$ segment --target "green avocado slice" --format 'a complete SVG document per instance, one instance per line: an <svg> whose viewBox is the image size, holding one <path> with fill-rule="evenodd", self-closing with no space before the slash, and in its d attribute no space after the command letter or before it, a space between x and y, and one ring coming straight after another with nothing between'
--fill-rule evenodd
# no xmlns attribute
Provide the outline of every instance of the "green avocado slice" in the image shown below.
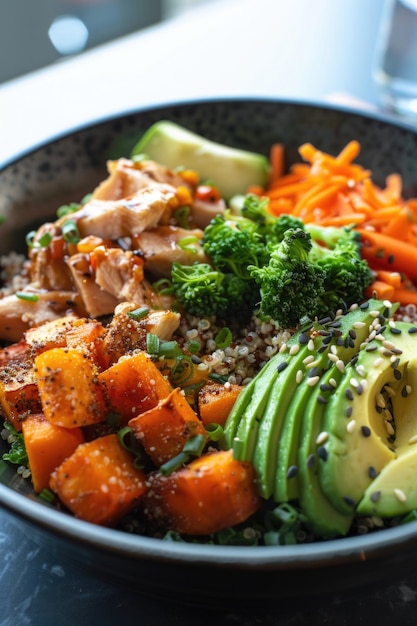
<svg viewBox="0 0 417 626"><path fill-rule="evenodd" d="M384 466L378 475L367 488L357 508L358 514L371 515L378 515L382 517L390 517L402 515L417 507L417 410L415 393L417 389L417 336L409 332L410 328L398 323L396 327L403 332L404 341L412 354L402 371L402 378L397 383L396 393L391 398L392 413L395 423L395 439L392 445L396 456ZM407 358L405 350L403 358Z"/></svg>
<svg viewBox="0 0 417 626"><path fill-rule="evenodd" d="M317 397L320 402L323 398L323 394L318 394L316 389L321 387L323 377L329 369L334 372L331 377L332 381L337 379L340 364L350 360L359 350L361 345L367 338L369 331L369 325L373 322L375 314L381 314L387 308L382 301L372 301L367 303L366 308L355 308L333 320L320 331L325 335L319 335L313 339L316 343L311 354L312 362L306 366L306 372L299 384L294 390L292 400L286 412L280 439L276 473L274 497L276 501L283 502L299 497L297 473L300 433L307 406L311 396ZM311 414L310 419L315 420L315 416ZM329 340L324 344L325 339Z"/></svg>
<svg viewBox="0 0 417 626"><path fill-rule="evenodd" d="M171 121L161 120L150 127L135 146L132 151L132 157L142 154L172 169L182 167L196 170L203 182L207 180L215 185L226 200L237 194L243 194L252 185L259 185L263 187L267 181L270 169L268 158L264 155L220 144L209 140Z"/></svg>
<svg viewBox="0 0 417 626"><path fill-rule="evenodd" d="M324 415L323 428L328 434L328 439L324 445L326 461L319 464L320 481L323 491L336 509L343 513L348 513L357 507L367 489L375 490L375 477L388 465L394 466L406 441L410 439L409 432L414 433L414 424L417 420L417 415L411 408L413 403L402 396L409 384L407 379L414 380L417 363L417 334L408 323L392 322L376 330L372 341L358 353L357 358L347 366L335 393L330 398ZM381 485L382 478L378 478L377 485ZM361 511L365 510L363 503Z"/></svg>

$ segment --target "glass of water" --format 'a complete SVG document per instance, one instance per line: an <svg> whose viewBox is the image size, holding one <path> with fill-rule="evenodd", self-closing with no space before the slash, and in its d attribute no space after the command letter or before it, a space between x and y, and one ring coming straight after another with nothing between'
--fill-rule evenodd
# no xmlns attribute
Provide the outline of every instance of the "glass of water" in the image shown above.
<svg viewBox="0 0 417 626"><path fill-rule="evenodd" d="M376 52L375 78L380 90L381 102L387 109L412 118L417 122L417 0L385 0L386 3L382 17Z"/></svg>

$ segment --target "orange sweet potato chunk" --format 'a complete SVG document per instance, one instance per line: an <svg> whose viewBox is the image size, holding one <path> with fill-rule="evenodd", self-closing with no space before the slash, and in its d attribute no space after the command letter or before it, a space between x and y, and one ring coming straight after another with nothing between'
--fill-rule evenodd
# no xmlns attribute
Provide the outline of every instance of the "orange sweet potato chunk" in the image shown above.
<svg viewBox="0 0 417 626"><path fill-rule="evenodd" d="M206 535L244 521L259 508L261 502L255 487L253 466L248 462L235 460L230 450L206 454L166 477L159 473L153 474L150 478L151 484L144 500L145 512L149 518L158 521L165 527L187 535Z"/></svg>
<svg viewBox="0 0 417 626"><path fill-rule="evenodd" d="M52 474L50 482L50 489L56 493L61 501L77 518L100 525L113 526L136 505L147 489L146 476L143 471L134 467L134 460L130 453L120 445L117 434L110 434L78 446L74 453L61 464Z"/></svg>
<svg viewBox="0 0 417 626"><path fill-rule="evenodd" d="M226 385L213 381L209 381L200 389L198 397L198 409L200 418L205 426L209 424L216 423L224 426L228 416L234 404L242 389L241 385Z"/></svg>
<svg viewBox="0 0 417 626"><path fill-rule="evenodd" d="M181 452L187 440L192 436L200 434L207 436L206 431L202 423L187 401L180 389L176 388L153 408L130 420L128 424L133 431L152 460L158 467Z"/></svg>
<svg viewBox="0 0 417 626"><path fill-rule="evenodd" d="M126 424L129 419L154 407L172 391L172 387L145 352L141 351L121 358L113 365L99 374L98 380L104 385L111 409L120 416L120 424Z"/></svg>
<svg viewBox="0 0 417 626"><path fill-rule="evenodd" d="M41 414L32 414L25 419L22 424L23 435L31 473L34 490L38 493L44 489L48 489L51 474L63 461L73 453L80 443L85 441L82 429L78 428L66 429L51 423Z"/></svg>
<svg viewBox="0 0 417 626"><path fill-rule="evenodd" d="M35 369L42 408L43 413L48 420L57 425L68 428L82 427L102 421L106 415L106 406L101 385L97 378L97 369L94 363L84 351L73 348L54 348L42 353L35 358Z"/></svg>

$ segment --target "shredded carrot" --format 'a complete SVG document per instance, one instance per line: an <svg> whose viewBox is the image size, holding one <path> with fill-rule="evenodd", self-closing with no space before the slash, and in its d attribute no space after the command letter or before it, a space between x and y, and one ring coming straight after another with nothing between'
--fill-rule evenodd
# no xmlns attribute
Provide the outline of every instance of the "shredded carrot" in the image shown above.
<svg viewBox="0 0 417 626"><path fill-rule="evenodd" d="M300 218L306 223L316 223L323 226L356 228L360 235L362 257L366 259L375 275L374 283L368 289L368 293L377 293L386 298L395 297L402 302L417 302L417 198L406 200L403 196L403 185L401 175L395 172L386 176L385 187L378 186L372 179L372 172L355 162L360 152L360 142L352 140L334 157L307 142L299 147L300 161L294 164L288 172L283 173L284 153L282 144L276 144L271 151L271 168L273 172L268 188L263 195L269 199L269 211L276 216L286 213Z"/></svg>

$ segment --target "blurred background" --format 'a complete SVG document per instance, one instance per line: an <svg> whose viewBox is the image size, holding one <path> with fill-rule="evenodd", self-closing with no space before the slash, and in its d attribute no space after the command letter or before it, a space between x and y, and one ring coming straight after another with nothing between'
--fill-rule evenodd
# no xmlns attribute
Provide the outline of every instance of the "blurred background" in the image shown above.
<svg viewBox="0 0 417 626"><path fill-rule="evenodd" d="M56 62L127 34L150 27L160 22L174 18L201 5L220 0L0 0L0 83L13 79Z"/></svg>

